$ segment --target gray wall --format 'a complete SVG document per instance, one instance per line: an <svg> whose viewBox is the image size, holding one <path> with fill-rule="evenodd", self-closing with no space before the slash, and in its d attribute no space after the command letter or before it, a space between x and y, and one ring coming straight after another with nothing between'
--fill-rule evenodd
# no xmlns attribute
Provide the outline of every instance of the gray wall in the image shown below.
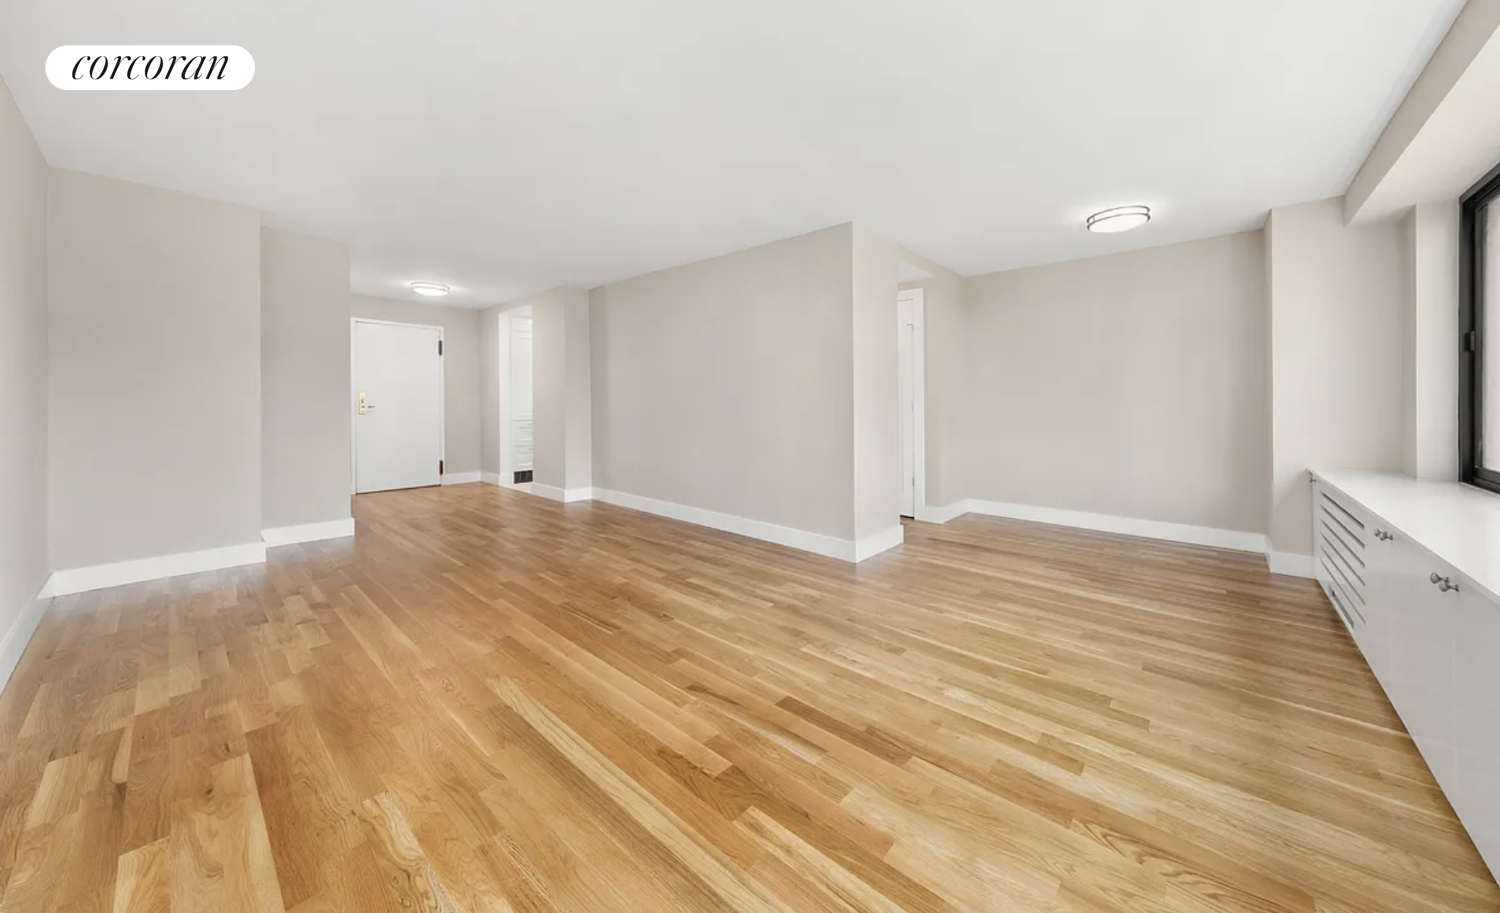
<svg viewBox="0 0 1500 913"><path fill-rule="evenodd" d="M500 417L501 393L499 337L501 313L508 308L501 306L487 309L481 312L479 325L480 359L480 425L481 443L480 464L483 472L498 475L500 470L501 440Z"/></svg>
<svg viewBox="0 0 1500 913"><path fill-rule="evenodd" d="M1307 469L1401 471L1403 459L1403 308L1408 289L1402 224L1395 222L1346 229L1340 198L1274 209L1266 229L1270 274L1272 422L1272 470L1269 531L1274 552L1311 555L1311 501Z"/></svg>
<svg viewBox="0 0 1500 913"><path fill-rule="evenodd" d="M534 482L573 492L593 485L592 466L591 304L588 290L579 287L562 287L530 300L533 322L533 360Z"/></svg>
<svg viewBox="0 0 1500 913"><path fill-rule="evenodd" d="M50 564L57 570L261 542L260 217L255 210L72 171L49 170L48 276Z"/></svg>
<svg viewBox="0 0 1500 913"><path fill-rule="evenodd" d="M475 472L481 469L480 311L463 308L412 303L352 294L350 312L352 316L396 322L444 327L444 402L445 473L449 474Z"/></svg>
<svg viewBox="0 0 1500 913"><path fill-rule="evenodd" d="M1459 263L1460 209L1457 199L1413 206L1402 223L1405 281L1403 295L1402 469L1414 477L1450 481L1458 480L1461 474L1458 435L1459 347L1455 344L1459 331ZM1500 271L1491 270L1486 279L1493 284L1487 300L1500 300ZM1493 397L1485 398L1486 409L1500 410L1500 402ZM1491 232L1488 236L1490 244L1500 244L1500 237ZM1500 422L1500 411L1495 411L1496 422Z"/></svg>
<svg viewBox="0 0 1500 913"><path fill-rule="evenodd" d="M561 289L532 299L533 328L533 405L534 481L542 485L567 489L567 391L566 310Z"/></svg>
<svg viewBox="0 0 1500 913"><path fill-rule="evenodd" d="M48 573L47 532L47 448L46 200L47 170L43 158L6 87L0 81L0 648ZM0 683L10 669L0 664Z"/></svg>
<svg viewBox="0 0 1500 913"><path fill-rule="evenodd" d="M901 511L902 463L899 420L899 401L897 273L899 261L897 245L858 226L853 226L851 256L854 425L854 539L859 540L899 527Z"/></svg>
<svg viewBox="0 0 1500 913"><path fill-rule="evenodd" d="M846 225L592 289L593 484L599 487L846 539L853 539L853 348L851 310L851 226Z"/></svg>
<svg viewBox="0 0 1500 913"><path fill-rule="evenodd" d="M563 309L565 316L566 377L565 400L566 441L565 456L565 488L574 489L592 487L592 356L591 303L587 289L577 288L571 290Z"/></svg>
<svg viewBox="0 0 1500 913"><path fill-rule="evenodd" d="M261 230L261 311L263 527L273 528L346 519L350 516L351 455L349 254L345 244L269 229Z"/></svg>
<svg viewBox="0 0 1500 913"><path fill-rule="evenodd" d="M1121 254L977 277L966 282L968 403L966 479L969 497L1260 533L1266 529L1265 482L1268 455L1266 305L1262 233L1251 232Z"/></svg>

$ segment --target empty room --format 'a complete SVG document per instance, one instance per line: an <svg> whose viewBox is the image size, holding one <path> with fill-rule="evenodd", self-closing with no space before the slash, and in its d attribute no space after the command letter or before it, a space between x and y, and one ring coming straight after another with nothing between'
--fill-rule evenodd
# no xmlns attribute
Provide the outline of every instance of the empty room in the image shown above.
<svg viewBox="0 0 1500 913"><path fill-rule="evenodd" d="M395 2L9 0L0 6L0 913L1500 913L1500 0L607 0Z"/></svg>

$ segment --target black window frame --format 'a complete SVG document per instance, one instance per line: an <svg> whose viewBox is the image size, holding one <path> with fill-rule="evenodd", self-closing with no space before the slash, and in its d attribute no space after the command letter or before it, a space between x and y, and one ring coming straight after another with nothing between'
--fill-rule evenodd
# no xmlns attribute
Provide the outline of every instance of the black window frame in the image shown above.
<svg viewBox="0 0 1500 913"><path fill-rule="evenodd" d="M1459 243L1459 448L1463 482L1500 494L1500 471L1485 469L1483 462L1483 413L1484 329L1487 309L1490 319L1500 319L1500 301L1485 302L1483 292L1486 269L1500 269L1500 263L1485 264L1485 220L1481 216L1488 205L1500 205L1500 164L1460 198L1461 220Z"/></svg>

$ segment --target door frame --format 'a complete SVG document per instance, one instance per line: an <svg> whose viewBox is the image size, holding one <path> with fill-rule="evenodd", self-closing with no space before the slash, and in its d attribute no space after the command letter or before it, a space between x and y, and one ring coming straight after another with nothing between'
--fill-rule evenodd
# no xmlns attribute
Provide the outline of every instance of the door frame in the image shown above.
<svg viewBox="0 0 1500 913"><path fill-rule="evenodd" d="M935 512L928 507L926 497L926 462L925 458L926 438L925 407L926 403L925 374L925 293L922 288L898 290L897 297L899 318L899 301L909 301L911 305L913 328L912 342L913 426L914 507L916 520L927 522L940 522Z"/></svg>
<svg viewBox="0 0 1500 913"><path fill-rule="evenodd" d="M350 401L351 433L350 437L351 477L351 495L357 494L358 430L358 342L357 335L358 323L410 327L437 331L443 353L440 357L438 418L439 456L446 471L446 427L445 423L446 397L446 359L447 355L444 326L361 317L350 317ZM440 473L439 484L441 484L444 473Z"/></svg>
<svg viewBox="0 0 1500 913"><path fill-rule="evenodd" d="M498 485L514 488L515 458L514 448L512 386L512 335L513 321L519 317L533 322L532 337L534 346L535 335L534 312L529 304L521 304L498 313L496 332L496 371L498 376L499 390L497 417L498 427ZM533 383L533 404L535 392ZM524 309L526 313L516 313Z"/></svg>
<svg viewBox="0 0 1500 913"><path fill-rule="evenodd" d="M512 361L513 323L519 317L532 322L532 333L533 347L535 338L534 312L530 310L528 305L522 305L499 313L497 323L497 370L500 382L500 393L498 405L499 451L499 482L505 486L514 486L515 465L512 390L512 373L514 366ZM526 314L516 313L523 308L527 308ZM533 403L536 392L533 385Z"/></svg>

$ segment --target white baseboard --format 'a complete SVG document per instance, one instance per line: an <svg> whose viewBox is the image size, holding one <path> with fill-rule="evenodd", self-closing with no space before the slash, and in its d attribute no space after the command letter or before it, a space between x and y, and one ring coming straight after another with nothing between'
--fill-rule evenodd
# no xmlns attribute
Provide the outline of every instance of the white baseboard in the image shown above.
<svg viewBox="0 0 1500 913"><path fill-rule="evenodd" d="M899 524L877 534L855 541L854 560L857 563L903 544L904 540L904 527Z"/></svg>
<svg viewBox="0 0 1500 913"><path fill-rule="evenodd" d="M260 563L266 561L266 543L256 543L53 572L44 592L44 596L58 596L187 574Z"/></svg>
<svg viewBox="0 0 1500 913"><path fill-rule="evenodd" d="M494 473L486 471L481 471L480 476L480 482L487 484L497 486L501 486L501 477L499 473Z"/></svg>
<svg viewBox="0 0 1500 913"><path fill-rule="evenodd" d="M1312 557L1308 555L1270 551L1266 552L1268 566L1272 574L1312 579L1316 579L1315 565Z"/></svg>
<svg viewBox="0 0 1500 913"><path fill-rule="evenodd" d="M1248 552L1265 553L1267 539L1261 534L1181 524L1026 505L970 499L967 504L969 512L986 515L1132 536Z"/></svg>
<svg viewBox="0 0 1500 913"><path fill-rule="evenodd" d="M945 506L935 507L927 505L919 506L916 519L922 522L945 524L970 511L967 500L962 499Z"/></svg>
<svg viewBox="0 0 1500 913"><path fill-rule="evenodd" d="M33 598L25 605L15 621L0 641L0 689L4 688L18 665L50 602L46 594L50 583L50 578L42 586Z"/></svg>
<svg viewBox="0 0 1500 913"><path fill-rule="evenodd" d="M344 519L262 530L263 543L268 546L281 546L333 539L351 537L355 535L355 522L352 517Z"/></svg>
<svg viewBox="0 0 1500 913"><path fill-rule="evenodd" d="M967 510L974 513L1204 546L1264 554L1271 574L1317 579L1312 556L1270 551L1268 537L1261 534L1056 509L970 499L966 504Z"/></svg>
<svg viewBox="0 0 1500 913"><path fill-rule="evenodd" d="M481 482L481 473L478 471L455 473L446 473L441 476L441 484L445 486L449 485L453 485L477 483Z"/></svg>
<svg viewBox="0 0 1500 913"><path fill-rule="evenodd" d="M562 489L555 486L532 482L531 493L552 500L567 503L592 500L596 497L596 490L592 488Z"/></svg>
<svg viewBox="0 0 1500 913"><path fill-rule="evenodd" d="M848 562L858 561L859 544L853 541L718 512L595 487L593 491L594 500L781 545ZM876 549L881 538L893 535L890 531L867 539L869 549ZM894 542L878 550L892 547L900 542Z"/></svg>

